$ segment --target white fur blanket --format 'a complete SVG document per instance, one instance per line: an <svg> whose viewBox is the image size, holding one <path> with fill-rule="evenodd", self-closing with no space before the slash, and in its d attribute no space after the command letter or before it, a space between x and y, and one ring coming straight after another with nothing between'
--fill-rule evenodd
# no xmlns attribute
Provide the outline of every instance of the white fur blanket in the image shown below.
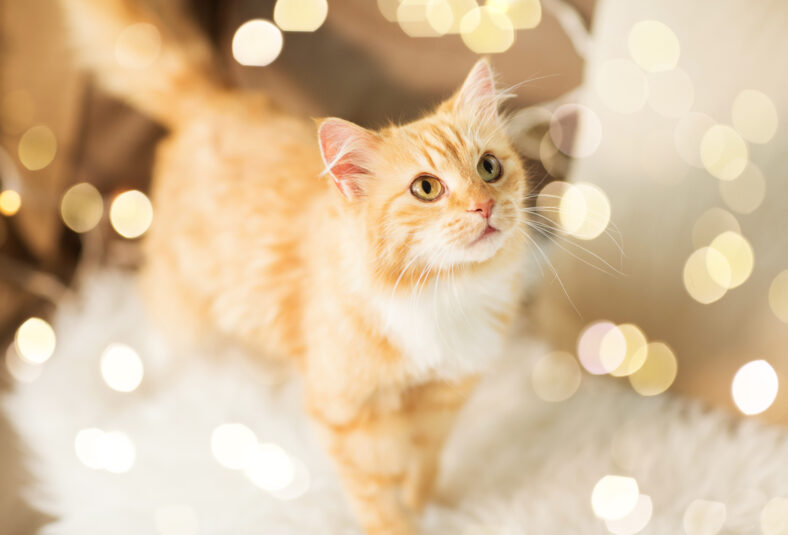
<svg viewBox="0 0 788 535"><path fill-rule="evenodd" d="M297 381L274 386L235 349L220 350L219 354L169 355L145 321L130 277L112 272L92 275L77 300L62 304L54 320L59 346L35 382L19 385L4 404L29 450L29 465L37 481L27 490L30 502L58 519L43 532L60 535L128 535L259 534L273 535L358 534L329 461L315 440L302 413ZM652 515L642 534L680 534L686 525L692 535L720 533L760 533L762 510L771 501L764 516L768 535L788 533L788 524L774 532L785 513L777 496L788 495L788 435L785 431L731 418L670 397L642 398L614 380L585 377L577 394L560 404L540 401L529 380L532 363L545 349L533 341L522 339L511 343L506 361L490 375L467 406L446 449L440 491L444 505L429 505L424 516L425 532L433 534L608 534L608 526L592 512L591 495L596 482L608 473L633 477L652 502ZM217 425L235 421L250 427L261 442L275 442L301 463L299 496L285 500L264 491L239 472L222 467L212 455L211 436ZM134 446L133 466L122 474L85 466L75 453L75 436L86 427L124 433ZM145 367L141 385L130 394L110 390L99 372L100 354L112 342L126 343L138 351ZM632 529L611 525L616 533L632 533ZM697 503L684 514L697 498L722 504Z"/></svg>

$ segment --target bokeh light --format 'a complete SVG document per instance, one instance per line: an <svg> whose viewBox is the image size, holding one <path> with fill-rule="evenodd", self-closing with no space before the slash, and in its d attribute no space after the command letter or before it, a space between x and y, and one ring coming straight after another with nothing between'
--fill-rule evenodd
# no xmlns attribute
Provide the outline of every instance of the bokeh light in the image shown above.
<svg viewBox="0 0 788 535"><path fill-rule="evenodd" d="M769 293L769 304L772 311L778 319L785 323L788 323L788 270L784 270L775 277L770 286Z"/></svg>
<svg viewBox="0 0 788 535"><path fill-rule="evenodd" d="M498 9L507 15L511 21L514 29L532 29L539 25L542 18L542 8L540 0L487 0L487 6Z"/></svg>
<svg viewBox="0 0 788 535"><path fill-rule="evenodd" d="M707 266L711 265L716 266L718 270L724 269L727 264L725 257L718 251L709 247L702 247L691 254L684 266L683 275L684 286L690 296L701 304L710 304L717 301L723 297L727 291L726 287L719 284L711 277Z"/></svg>
<svg viewBox="0 0 788 535"><path fill-rule="evenodd" d="M22 202L21 196L17 191L8 189L0 192L0 214L9 217L15 215L20 210Z"/></svg>
<svg viewBox="0 0 788 535"><path fill-rule="evenodd" d="M624 59L612 59L606 61L599 66L594 82L594 87L605 105L612 110L624 114L637 112L645 106L648 96L647 80L641 69L632 61Z"/></svg>
<svg viewBox="0 0 788 535"><path fill-rule="evenodd" d="M697 499L692 501L686 509L683 516L683 524L685 535L715 535L721 531L726 519L726 508L724 504L719 502Z"/></svg>
<svg viewBox="0 0 788 535"><path fill-rule="evenodd" d="M756 210L762 203L765 197L766 191L766 181L760 169L754 163L749 162L742 173L735 179L731 181L719 181L719 188L721 197L728 207L741 214L749 214Z"/></svg>
<svg viewBox="0 0 788 535"><path fill-rule="evenodd" d="M276 491L270 491L278 498L282 500L290 500L298 498L306 493L311 488L311 476L307 468L304 463L297 459L290 457L293 469L293 474L291 482L287 486L280 490Z"/></svg>
<svg viewBox="0 0 788 535"><path fill-rule="evenodd" d="M653 342L638 351L646 353L645 361L637 370L628 377L632 388L639 394L643 396L654 396L665 392L673 383L676 377L678 367L677 360L672 350L665 344L661 342Z"/></svg>
<svg viewBox="0 0 788 535"><path fill-rule="evenodd" d="M73 186L66 191L61 200L60 211L64 224L72 230L78 233L83 233L92 230L99 222L103 214L103 200L101 195L95 187L87 183L81 183Z"/></svg>
<svg viewBox="0 0 788 535"><path fill-rule="evenodd" d="M115 42L115 58L118 64L125 68L139 70L145 69L154 63L160 54L162 41L158 28L150 23L135 23L123 29L118 36Z"/></svg>
<svg viewBox="0 0 788 535"><path fill-rule="evenodd" d="M377 0L377 4L379 9L382 14L388 21L393 22L397 22L397 11L401 0ZM475 6L475 0L474 3Z"/></svg>
<svg viewBox="0 0 788 535"><path fill-rule="evenodd" d="M197 535L199 531L199 520L196 512L192 506L176 504L157 508L155 512L155 524L158 535Z"/></svg>
<svg viewBox="0 0 788 535"><path fill-rule="evenodd" d="M733 180L741 174L749 160L749 151L744 139L730 126L716 124L709 128L703 135L700 146L700 155L702 163L709 173L721 180Z"/></svg>
<svg viewBox="0 0 788 535"><path fill-rule="evenodd" d="M316 30L323 24L326 19L328 11L328 5L327 0L277 0L274 9L274 20L281 30L290 31L311 32Z"/></svg>
<svg viewBox="0 0 788 535"><path fill-rule="evenodd" d="M588 107L577 104L565 104L556 109L551 120L549 132L555 146L565 154L577 158L587 157L597 151L602 139L602 127L599 118L595 112Z"/></svg>
<svg viewBox="0 0 788 535"><path fill-rule="evenodd" d="M255 433L245 425L238 423L227 423L219 426L212 432L211 441L211 449L214 456L218 463L228 469L237 470L244 468L258 443Z"/></svg>
<svg viewBox="0 0 788 535"><path fill-rule="evenodd" d="M514 41L514 29L511 21L505 13L497 9L486 6L481 6L468 11L463 17L460 24L460 29L462 40L469 49L478 54L485 54L502 53L509 49Z"/></svg>
<svg viewBox="0 0 788 535"><path fill-rule="evenodd" d="M57 151L57 141L55 135L49 127L42 125L38 125L28 129L21 137L18 146L18 156L20 161L24 167L31 171L35 171L40 170L48 166L53 160Z"/></svg>
<svg viewBox="0 0 788 535"><path fill-rule="evenodd" d="M732 122L734 127L743 138L753 143L768 143L774 136L778 127L778 113L774 102L766 95L759 91L749 89L740 92L735 99L732 106Z"/></svg>
<svg viewBox="0 0 788 535"><path fill-rule="evenodd" d="M780 497L775 497L766 504L760 514L760 524L763 535L786 535L788 532L788 498Z"/></svg>
<svg viewBox="0 0 788 535"><path fill-rule="evenodd" d="M25 360L31 363L40 364L48 360L54 352L56 345L56 336L54 331L50 325L43 319L33 316L20 325L15 334L15 346L20 356Z"/></svg>
<svg viewBox="0 0 788 535"><path fill-rule="evenodd" d="M559 207L559 220L564 231L577 238L584 240L592 240L604 232L610 222L610 203L604 192L596 186L588 183L571 184L563 194Z"/></svg>
<svg viewBox="0 0 788 535"><path fill-rule="evenodd" d="M735 374L732 384L732 396L737 407L744 415L753 415L761 413L768 409L776 398L779 387L778 377L773 367L765 360L756 360L743 365Z"/></svg>
<svg viewBox="0 0 788 535"><path fill-rule="evenodd" d="M102 469L117 474L128 472L134 465L136 458L136 449L130 438L124 433L117 431L106 432L96 428L89 428L79 431L76 436L74 444L77 457L85 466L94 469Z"/></svg>
<svg viewBox="0 0 788 535"><path fill-rule="evenodd" d="M450 5L444 0L402 0L397 10L397 20L402 30L411 37L434 37L446 34L450 29L454 21L454 16Z"/></svg>
<svg viewBox="0 0 788 535"><path fill-rule="evenodd" d="M295 472L294 464L289 455L278 445L271 443L261 443L251 450L250 455L244 468L245 475L259 488L274 493L282 491L293 483Z"/></svg>
<svg viewBox="0 0 788 535"><path fill-rule="evenodd" d="M615 535L635 535L644 529L648 524L651 519L653 511L653 504L651 498L646 495L640 494L637 503L632 511L621 519L613 520L605 520L605 524L608 530Z"/></svg>
<svg viewBox="0 0 788 535"><path fill-rule="evenodd" d="M687 73L677 68L669 71L651 73L648 77L648 104L656 112L666 117L676 118L685 116L691 109L694 103L695 95L693 82Z"/></svg>
<svg viewBox="0 0 788 535"><path fill-rule="evenodd" d="M565 352L552 352L541 357L535 364L532 370L531 378L533 387L536 394L540 399L550 402L559 402L570 398L576 392L580 385L582 376L580 368L574 356Z"/></svg>
<svg viewBox="0 0 788 535"><path fill-rule="evenodd" d="M21 383L31 383L37 379L42 373L42 365L32 363L21 358L17 352L15 344L10 344L6 351L4 361L6 369L13 379Z"/></svg>
<svg viewBox="0 0 788 535"><path fill-rule="evenodd" d="M606 475L597 482L592 492L591 499L592 508L596 516L605 520L615 520L622 519L634 511L640 496L637 481L630 477L611 475Z"/></svg>
<svg viewBox="0 0 788 535"><path fill-rule="evenodd" d="M676 150L682 159L688 164L694 167L703 168L704 164L701 158L700 147L705 133L715 124L712 118L707 115L695 112L690 112L682 117L678 122L674 131L674 141Z"/></svg>
<svg viewBox="0 0 788 535"><path fill-rule="evenodd" d="M754 266L754 259L752 247L746 239L736 232L729 231L721 234L714 239L709 246L710 251L718 251L720 255L706 254L707 271L714 282L727 289L736 288L745 282L751 274ZM722 263L720 256L724 259Z"/></svg>
<svg viewBox="0 0 788 535"><path fill-rule="evenodd" d="M114 390L121 392L132 392L139 386L143 378L144 372L143 363L137 352L132 348L124 344L115 343L107 347L101 355L100 368L102 376L107 385Z"/></svg>
<svg viewBox="0 0 788 535"><path fill-rule="evenodd" d="M702 214L695 223L692 230L692 240L693 244L696 248L700 248L710 245L714 238L727 231L732 231L738 233L742 232L740 226L735 216L729 212L721 208L712 208Z"/></svg>
<svg viewBox="0 0 788 535"><path fill-rule="evenodd" d="M679 41L674 32L664 23L654 20L644 20L636 23L630 30L628 38L628 47L631 56L640 67L648 72L666 71L675 68L680 56L680 46Z"/></svg>
<svg viewBox="0 0 788 535"><path fill-rule="evenodd" d="M626 356L626 338L614 323L607 321L598 321L588 326L581 334L578 341L577 352L580 362L589 373L596 375L605 374L617 369L622 363Z"/></svg>
<svg viewBox="0 0 788 535"><path fill-rule="evenodd" d="M245 22L237 29L232 39L232 53L235 60L241 65L262 67L268 65L277 59L281 52L283 45L283 38L281 30L275 25L269 21L261 19L256 19Z"/></svg>
<svg viewBox="0 0 788 535"><path fill-rule="evenodd" d="M137 190L131 190L120 194L113 200L110 209L110 222L115 231L122 236L130 239L139 237L147 231L151 224L153 219L153 209L149 199L145 194Z"/></svg>
<svg viewBox="0 0 788 535"><path fill-rule="evenodd" d="M622 324L617 327L618 332L622 335L625 341L625 356L621 364L609 373L616 377L622 377L631 375L640 369L645 361L647 356L646 345L647 347L647 340L640 328L633 324Z"/></svg>

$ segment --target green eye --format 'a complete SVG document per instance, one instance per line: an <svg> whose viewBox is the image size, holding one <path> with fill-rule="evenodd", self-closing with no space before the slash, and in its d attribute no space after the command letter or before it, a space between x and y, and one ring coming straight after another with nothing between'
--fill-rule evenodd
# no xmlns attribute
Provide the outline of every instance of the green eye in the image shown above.
<svg viewBox="0 0 788 535"><path fill-rule="evenodd" d="M427 175L423 175L416 178L410 186L410 190L413 195L422 201L431 202L437 200L442 194L444 190L442 183L437 178Z"/></svg>
<svg viewBox="0 0 788 535"><path fill-rule="evenodd" d="M480 159L477 165L477 171L480 177L486 182L493 182L499 179L502 174L502 168L501 164L497 158L491 154L485 154Z"/></svg>

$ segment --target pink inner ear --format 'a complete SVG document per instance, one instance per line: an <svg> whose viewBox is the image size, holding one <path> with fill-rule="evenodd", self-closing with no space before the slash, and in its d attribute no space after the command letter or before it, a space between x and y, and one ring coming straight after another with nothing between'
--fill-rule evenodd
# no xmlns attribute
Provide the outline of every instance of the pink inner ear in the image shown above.
<svg viewBox="0 0 788 535"><path fill-rule="evenodd" d="M494 76L491 68L488 62L484 59L477 62L472 68L459 92L458 105L463 106L468 106L474 109L481 108L497 114L497 104L495 96L495 89Z"/></svg>
<svg viewBox="0 0 788 535"><path fill-rule="evenodd" d="M331 118L322 123L318 132L320 147L324 162L340 192L347 198L357 198L364 194L362 180L368 172L364 165L373 149L373 135L368 131L352 123L343 120Z"/></svg>

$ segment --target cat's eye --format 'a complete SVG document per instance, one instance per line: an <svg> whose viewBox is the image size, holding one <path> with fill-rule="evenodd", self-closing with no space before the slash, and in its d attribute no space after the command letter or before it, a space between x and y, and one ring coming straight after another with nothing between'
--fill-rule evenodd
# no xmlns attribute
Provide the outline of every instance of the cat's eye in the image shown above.
<svg viewBox="0 0 788 535"><path fill-rule="evenodd" d="M480 159L477 165L477 172L482 179L486 182L493 182L499 179L502 174L502 166L499 160L493 155L488 153L483 155Z"/></svg>
<svg viewBox="0 0 788 535"><path fill-rule="evenodd" d="M411 193L417 198L423 201L430 202L437 200L444 193L444 187L440 180L434 177L427 175L423 175L416 178L412 183L410 187Z"/></svg>

